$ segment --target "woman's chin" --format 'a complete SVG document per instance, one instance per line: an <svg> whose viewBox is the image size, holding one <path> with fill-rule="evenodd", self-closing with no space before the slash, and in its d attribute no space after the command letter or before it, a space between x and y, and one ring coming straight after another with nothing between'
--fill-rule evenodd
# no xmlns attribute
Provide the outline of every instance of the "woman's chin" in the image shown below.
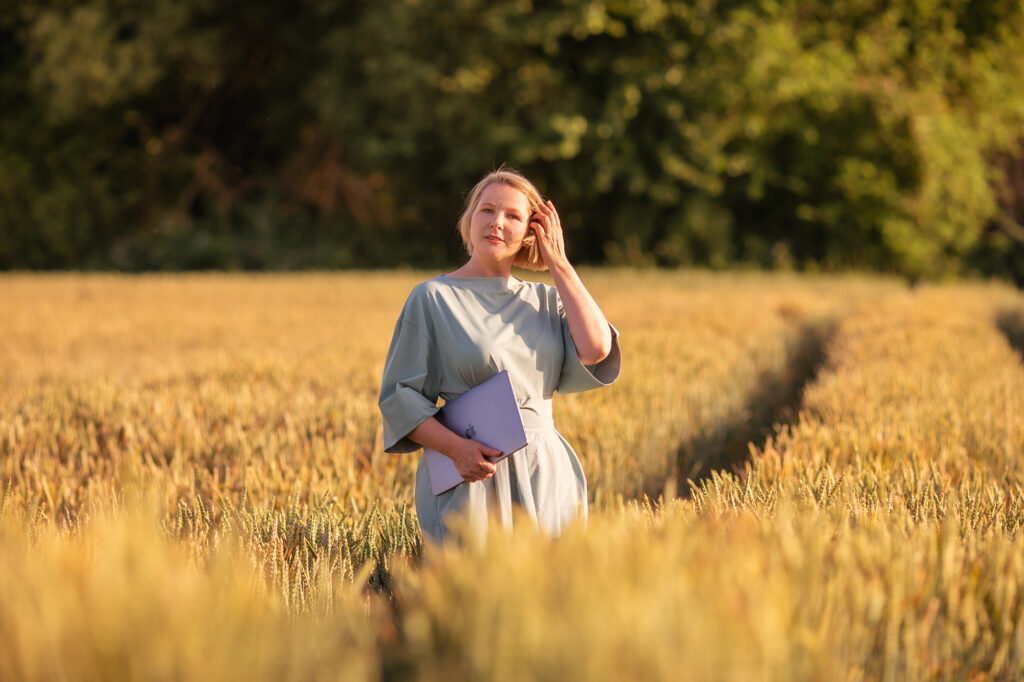
<svg viewBox="0 0 1024 682"><path fill-rule="evenodd" d="M496 243L484 239L480 246L481 252L486 254L493 259L500 260L508 257L511 251L509 247L504 242Z"/></svg>

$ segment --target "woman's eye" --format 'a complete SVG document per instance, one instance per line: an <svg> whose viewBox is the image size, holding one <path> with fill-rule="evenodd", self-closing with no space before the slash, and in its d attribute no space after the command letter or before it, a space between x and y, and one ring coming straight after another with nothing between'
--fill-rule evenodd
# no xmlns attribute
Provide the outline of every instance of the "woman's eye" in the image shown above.
<svg viewBox="0 0 1024 682"><path fill-rule="evenodd" d="M484 213L488 213L492 212L492 210L488 208L484 208L480 210Z"/></svg>

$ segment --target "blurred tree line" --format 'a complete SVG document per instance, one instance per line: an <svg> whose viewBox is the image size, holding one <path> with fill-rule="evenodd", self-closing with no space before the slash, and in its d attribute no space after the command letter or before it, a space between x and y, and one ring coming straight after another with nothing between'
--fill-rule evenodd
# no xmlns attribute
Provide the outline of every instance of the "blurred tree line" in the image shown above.
<svg viewBox="0 0 1024 682"><path fill-rule="evenodd" d="M1024 278L1024 9L1018 0L831 0L604 0L299 0L289 3L254 0L28 0L0 14L0 268L281 268L452 264L462 256L454 225L466 192L483 173L502 163L523 170L559 207L574 261L680 265L877 269L921 278L985 272Z"/></svg>

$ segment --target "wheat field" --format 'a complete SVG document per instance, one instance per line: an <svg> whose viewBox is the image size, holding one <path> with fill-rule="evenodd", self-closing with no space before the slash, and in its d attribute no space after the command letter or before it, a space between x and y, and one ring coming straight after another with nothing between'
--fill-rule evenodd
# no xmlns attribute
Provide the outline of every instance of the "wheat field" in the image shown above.
<svg viewBox="0 0 1024 682"><path fill-rule="evenodd" d="M3 275L0 283L0 680L393 679L996 680L1024 677L1024 294L996 281L910 287L883 277L593 270L581 275L621 335L623 373L610 389L555 398L555 423L581 456L592 496L590 520L555 541L530 531L527 523L440 551L423 545L411 504L416 456L383 454L376 400L384 356L401 303L423 272L263 275Z"/></svg>

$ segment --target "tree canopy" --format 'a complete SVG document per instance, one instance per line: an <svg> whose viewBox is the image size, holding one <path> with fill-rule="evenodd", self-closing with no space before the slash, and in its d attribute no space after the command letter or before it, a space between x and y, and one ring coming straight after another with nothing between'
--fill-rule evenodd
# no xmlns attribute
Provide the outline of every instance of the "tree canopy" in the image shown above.
<svg viewBox="0 0 1024 682"><path fill-rule="evenodd" d="M1024 9L1019 1L737 0L615 0L574 2L546 0L301 0L291 4L230 0L30 0L0 15L0 268L273 268L447 264L459 260L461 245L453 229L467 190L486 172L503 163L523 171L559 206L573 260L638 264L878 269L918 278L974 273L1024 276L1024 49Z"/></svg>

